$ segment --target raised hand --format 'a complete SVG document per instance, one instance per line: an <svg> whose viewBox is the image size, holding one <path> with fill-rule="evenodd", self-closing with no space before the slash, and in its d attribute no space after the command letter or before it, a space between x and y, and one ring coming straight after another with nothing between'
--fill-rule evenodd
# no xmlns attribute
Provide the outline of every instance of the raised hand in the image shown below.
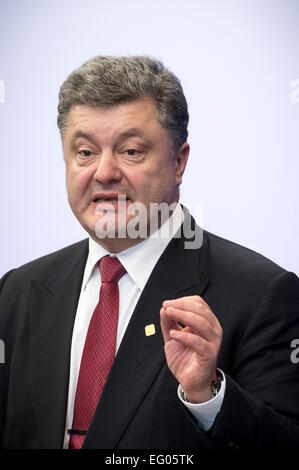
<svg viewBox="0 0 299 470"><path fill-rule="evenodd" d="M202 403L212 398L211 385L212 380L216 378L216 365L219 351L222 339L222 329L216 317L203 299L198 296L190 296L177 299L164 301L160 313L162 331L165 343L165 353L168 366L182 387L188 400L193 403ZM184 326L180 326L178 322Z"/></svg>

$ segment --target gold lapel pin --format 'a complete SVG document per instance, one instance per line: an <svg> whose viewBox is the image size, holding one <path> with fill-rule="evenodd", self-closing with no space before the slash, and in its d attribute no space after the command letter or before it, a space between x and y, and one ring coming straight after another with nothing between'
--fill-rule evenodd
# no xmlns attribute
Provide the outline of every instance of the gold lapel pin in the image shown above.
<svg viewBox="0 0 299 470"><path fill-rule="evenodd" d="M150 324L146 326L145 327L145 335L148 336L154 335L156 333L155 326L154 324Z"/></svg>

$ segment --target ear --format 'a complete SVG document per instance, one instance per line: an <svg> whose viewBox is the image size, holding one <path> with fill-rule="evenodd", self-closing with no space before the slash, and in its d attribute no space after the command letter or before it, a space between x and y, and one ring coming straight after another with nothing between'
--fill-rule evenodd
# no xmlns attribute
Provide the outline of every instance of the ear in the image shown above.
<svg viewBox="0 0 299 470"><path fill-rule="evenodd" d="M181 146L177 152L175 158L175 182L178 187L181 184L182 180L182 176L184 172L188 159L190 150L190 146L186 141L185 143L181 145Z"/></svg>

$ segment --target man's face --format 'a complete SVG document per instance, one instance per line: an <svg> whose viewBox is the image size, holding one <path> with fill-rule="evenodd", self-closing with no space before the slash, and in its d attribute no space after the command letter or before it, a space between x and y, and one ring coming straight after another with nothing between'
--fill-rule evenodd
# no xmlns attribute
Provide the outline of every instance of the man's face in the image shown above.
<svg viewBox="0 0 299 470"><path fill-rule="evenodd" d="M187 160L190 147L185 142L175 155L172 150L169 132L158 123L156 105L152 100L146 99L108 107L97 107L83 104L73 105L69 113L68 124L63 140L63 145L66 168L66 180L69 203L77 219L92 237L104 246L108 241L97 237L96 232L103 217L107 220L113 215L115 230L115 240L109 240L109 245L113 244L113 251L118 251L123 248L135 244L136 240L128 240L118 239L118 233L124 229L135 215L128 213L135 203L142 203L147 210L147 223L149 223L150 203L162 203L171 204L178 201L179 193L178 189ZM122 211L118 200L119 196L122 196Z"/></svg>

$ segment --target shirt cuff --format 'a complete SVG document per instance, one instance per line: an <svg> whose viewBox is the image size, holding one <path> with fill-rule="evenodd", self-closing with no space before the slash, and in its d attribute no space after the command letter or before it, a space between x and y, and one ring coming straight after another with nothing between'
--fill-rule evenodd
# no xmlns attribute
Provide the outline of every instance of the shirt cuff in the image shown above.
<svg viewBox="0 0 299 470"><path fill-rule="evenodd" d="M223 378L220 389L216 396L206 402L197 404L191 403L184 400L183 391L181 385L179 385L178 390L178 394L179 398L182 402L189 410L192 414L196 420L200 428L201 428L205 431L207 431L213 426L216 416L220 410L223 400L226 386L226 382L225 375L222 370L218 369L222 374Z"/></svg>

